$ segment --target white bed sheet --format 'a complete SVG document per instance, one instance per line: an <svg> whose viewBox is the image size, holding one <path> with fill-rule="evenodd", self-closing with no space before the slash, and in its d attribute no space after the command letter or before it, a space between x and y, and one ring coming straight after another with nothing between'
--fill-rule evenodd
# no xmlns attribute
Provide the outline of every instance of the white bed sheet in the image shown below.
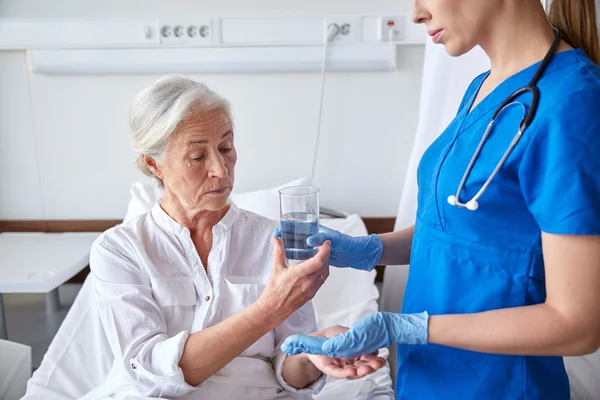
<svg viewBox="0 0 600 400"><path fill-rule="evenodd" d="M73 305L46 353L40 367L29 381L25 400L70 400L77 399L102 382L110 370L113 359L95 306L89 278L84 284ZM378 290L374 284L375 272L364 272L347 269L332 268L330 277L314 299L320 328L336 324L349 325L356 320L377 310ZM369 376L357 381L347 381L329 380L319 395L314 397L318 400L350 399L363 400L385 400L394 398L394 394L389 365ZM366 229L362 220L356 214L344 219L322 220L323 224L353 235L366 235ZM387 358L388 353L385 349L381 354Z"/></svg>

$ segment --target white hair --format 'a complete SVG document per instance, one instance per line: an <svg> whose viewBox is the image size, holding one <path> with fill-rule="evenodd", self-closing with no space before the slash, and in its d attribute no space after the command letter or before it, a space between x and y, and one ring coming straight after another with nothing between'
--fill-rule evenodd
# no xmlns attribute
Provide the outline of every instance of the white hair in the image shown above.
<svg viewBox="0 0 600 400"><path fill-rule="evenodd" d="M136 96L131 110L130 125L133 136L133 147L137 154L136 161L137 166L145 175L152 176L162 182L159 178L154 175L143 159L143 155L147 155L160 164L164 161L168 140L178 125L190 115L218 109L225 113L232 122L231 107L229 102L211 90L204 84L187 78L169 74L143 90Z"/></svg>

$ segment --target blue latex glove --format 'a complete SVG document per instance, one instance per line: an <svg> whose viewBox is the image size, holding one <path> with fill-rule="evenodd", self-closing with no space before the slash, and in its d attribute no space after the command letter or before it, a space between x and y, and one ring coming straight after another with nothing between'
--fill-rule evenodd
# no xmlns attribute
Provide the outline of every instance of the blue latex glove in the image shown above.
<svg viewBox="0 0 600 400"><path fill-rule="evenodd" d="M367 236L353 237L320 225L318 234L311 236L307 238L307 244L312 247L320 246L328 239L331 243L331 252L329 261L332 266L343 268L350 268L367 271L373 270L381 258L383 250L383 244L380 238L374 234ZM281 232L279 227L275 231L275 237L281 237Z"/></svg>
<svg viewBox="0 0 600 400"><path fill-rule="evenodd" d="M297 355L302 353L313 354L322 354L320 353L314 353L314 349L321 349L323 345L329 338L323 337L318 337L306 335L302 335L296 334L288 337L280 347L281 351L287 354L292 355Z"/></svg>
<svg viewBox="0 0 600 400"><path fill-rule="evenodd" d="M426 312L418 314L397 314L385 312L379 312L370 315L358 321L345 333L334 336L323 342L310 336L302 335L293 335L287 338L281 346L281 350L290 355L305 353L335 357L352 358L376 352L380 348L388 347L395 343L400 344L426 344L428 340L428 321L429 317Z"/></svg>

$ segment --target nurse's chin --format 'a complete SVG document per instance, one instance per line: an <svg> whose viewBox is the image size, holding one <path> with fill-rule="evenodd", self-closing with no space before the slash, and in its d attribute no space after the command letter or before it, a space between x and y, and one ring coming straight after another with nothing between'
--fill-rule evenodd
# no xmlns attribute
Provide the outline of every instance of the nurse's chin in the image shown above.
<svg viewBox="0 0 600 400"><path fill-rule="evenodd" d="M474 46L470 47L466 46L454 45L452 41L449 41L443 44L448 55L452 57L458 57L463 55L467 53L472 50Z"/></svg>

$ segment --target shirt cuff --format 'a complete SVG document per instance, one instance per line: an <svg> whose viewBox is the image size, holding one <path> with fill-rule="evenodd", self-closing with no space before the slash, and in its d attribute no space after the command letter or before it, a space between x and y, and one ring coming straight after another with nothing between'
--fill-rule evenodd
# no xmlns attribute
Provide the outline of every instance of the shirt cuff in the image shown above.
<svg viewBox="0 0 600 400"><path fill-rule="evenodd" d="M326 375L322 374L320 378L315 381L310 385L302 389L298 389L288 384L283 377L283 366L284 362L287 357L287 354L280 351L278 351L275 360L275 369L277 380L284 390L295 393L316 395L321 391L324 386L326 382Z"/></svg>
<svg viewBox="0 0 600 400"><path fill-rule="evenodd" d="M189 332L184 331L166 340L162 337L156 337L154 343L148 343L147 345L151 346L151 350L147 356L139 356L129 360L129 370L140 386L146 386L141 382L148 381L153 383L152 393L147 393L148 395L160 397L166 396L173 397L179 397L189 393L201 387L201 385L195 386L189 385L185 380L183 372L179 366L179 362L183 353L185 344L189 336ZM145 393L144 387L139 387L138 389Z"/></svg>

